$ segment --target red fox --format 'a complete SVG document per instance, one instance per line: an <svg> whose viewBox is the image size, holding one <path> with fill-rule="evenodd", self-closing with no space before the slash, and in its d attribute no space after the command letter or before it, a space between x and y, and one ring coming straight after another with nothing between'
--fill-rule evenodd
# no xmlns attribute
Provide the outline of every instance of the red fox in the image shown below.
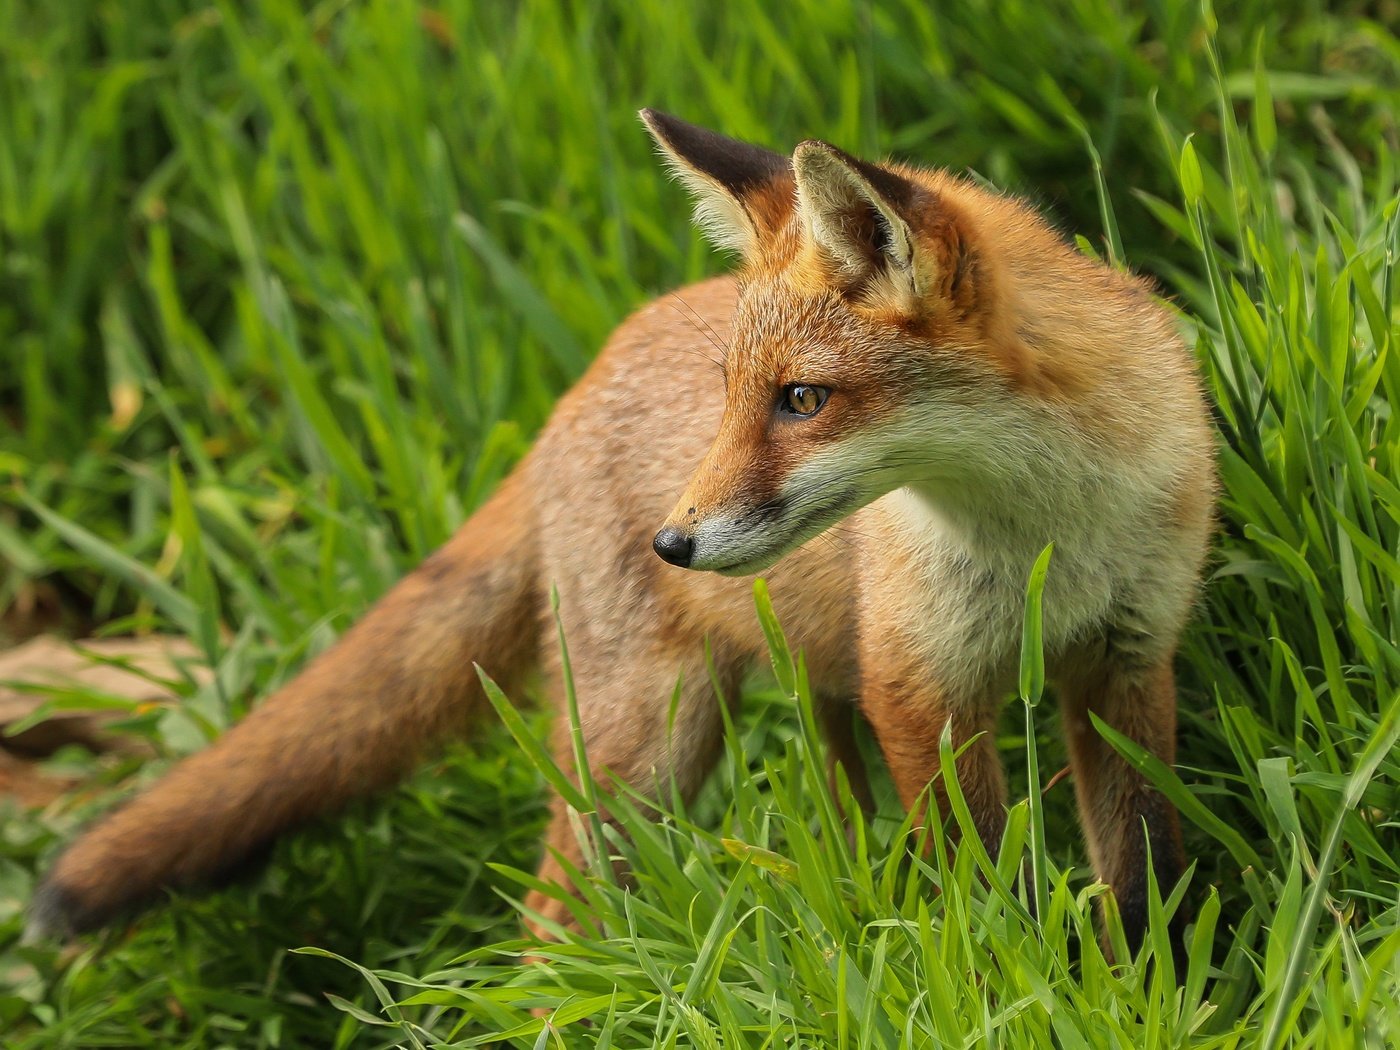
<svg viewBox="0 0 1400 1050"><path fill-rule="evenodd" d="M660 781L692 794L719 757L722 721L707 668L704 641L728 693L763 650L746 577L763 571L793 644L805 650L832 756L864 784L851 734L852 701L871 725L905 807L946 804L937 755L945 725L960 753L956 770L982 840L995 852L1005 823L1006 787L990 729L1015 682L1025 581L1039 551L1056 543L1043 605L1047 671L1056 683L1092 869L1113 890L1134 947L1146 928L1148 848L1159 885L1172 887L1184 868L1176 811L1092 729L1090 711L1170 764L1175 750L1174 648L1196 597L1213 515L1213 451L1206 404L1190 354L1147 284L1075 251L1025 204L945 172L861 161L822 141L803 141L789 158L646 109L641 116L669 167L692 193L703 232L742 259L736 274L688 287L646 306L624 323L557 409L530 454L448 543L400 583L331 649L219 740L82 835L58 859L32 904L32 932L62 936L94 929L176 888L217 882L290 827L400 778L432 747L467 728L486 706L475 664L510 691L539 659L560 694L558 657L546 642L552 586L570 638L582 731L595 768L650 791ZM552 883L581 855L565 802L555 798L539 874ZM538 891L526 903L545 923L571 925L568 907ZM560 765L574 768L567 724L553 741Z"/></svg>

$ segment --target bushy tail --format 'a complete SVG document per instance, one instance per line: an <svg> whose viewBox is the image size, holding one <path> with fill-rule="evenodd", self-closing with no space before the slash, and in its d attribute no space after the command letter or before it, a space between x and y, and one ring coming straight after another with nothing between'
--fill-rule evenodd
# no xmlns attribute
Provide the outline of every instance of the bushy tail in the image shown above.
<svg viewBox="0 0 1400 1050"><path fill-rule="evenodd" d="M215 884L241 867L287 829L401 778L436 744L461 732L485 703L473 662L504 683L532 660L537 639L532 511L522 471L518 470L443 548L395 587L333 647L206 750L184 760L149 789L90 828L63 853L34 897L30 936L61 936L93 929L156 898L164 889Z"/></svg>

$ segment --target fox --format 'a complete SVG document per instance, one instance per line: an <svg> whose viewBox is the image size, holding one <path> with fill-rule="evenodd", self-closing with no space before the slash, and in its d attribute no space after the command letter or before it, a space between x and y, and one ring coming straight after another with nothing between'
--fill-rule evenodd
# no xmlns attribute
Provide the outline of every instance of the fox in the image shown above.
<svg viewBox="0 0 1400 1050"><path fill-rule="evenodd" d="M647 108L639 115L665 165L690 194L699 230L738 260L733 272L665 294L626 319L556 409L531 450L453 537L390 590L342 638L213 743L81 833L54 861L30 905L30 937L70 938L128 918L170 892L220 885L292 828L396 782L447 741L468 734L490 708L477 667L509 693L538 667L549 702L566 712L562 660L549 639L556 607L569 639L578 720L592 776L618 779L654 799L662 788L692 797L720 757L724 716L710 672L731 705L746 670L767 656L753 619L752 576L762 573L793 648L803 650L831 766L842 766L862 807L872 805L854 720L868 722L903 808L957 842L938 756L946 732L976 834L995 856L1007 819L1007 788L993 729L1016 685L1026 578L1040 551L1055 544L1042 601L1046 675L1055 687L1090 867L1114 897L1132 950L1144 941L1151 876L1165 890L1186 870L1176 809L1092 727L1091 713L1169 765L1176 753L1175 651L1199 594L1217 493L1208 405L1191 352L1150 282L1076 249L1028 203L946 170L861 160L822 140L804 140L787 156ZM563 885L584 858L568 803L552 798L538 872L543 885ZM536 889L524 900L525 927L542 940L578 926L568 895ZM578 777L568 717L556 718L551 744L559 766Z"/></svg>

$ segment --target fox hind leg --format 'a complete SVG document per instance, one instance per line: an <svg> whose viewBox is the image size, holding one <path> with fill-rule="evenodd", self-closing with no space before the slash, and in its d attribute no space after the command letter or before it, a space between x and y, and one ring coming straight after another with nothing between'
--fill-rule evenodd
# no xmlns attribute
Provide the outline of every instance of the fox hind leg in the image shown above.
<svg viewBox="0 0 1400 1050"><path fill-rule="evenodd" d="M676 791L684 802L692 799L717 762L722 746L723 718L705 656L697 643L689 654L679 642L672 645L640 633L629 636L628 653L609 652L610 660L597 657L606 647L584 646L574 648L573 673L582 735L591 776L607 794L619 790L610 783L615 779L664 805ZM576 814L560 795L553 798L537 878L567 892L533 889L525 899L528 929L543 940L553 937L551 927L575 928L569 869L582 870L586 865L579 829L587 823L586 815ZM554 685L557 698L552 740L553 759L577 784L578 780L572 728L561 684ZM734 697L738 682L738 665L716 661L726 702ZM598 813L605 823L616 823L604 804Z"/></svg>
<svg viewBox="0 0 1400 1050"><path fill-rule="evenodd" d="M827 750L828 776L832 798L839 800L837 789L837 766L844 770L852 797L866 819L874 815L875 805L867 768L859 747L856 734L856 719L860 717L857 708L844 696L823 694L816 698L815 713Z"/></svg>

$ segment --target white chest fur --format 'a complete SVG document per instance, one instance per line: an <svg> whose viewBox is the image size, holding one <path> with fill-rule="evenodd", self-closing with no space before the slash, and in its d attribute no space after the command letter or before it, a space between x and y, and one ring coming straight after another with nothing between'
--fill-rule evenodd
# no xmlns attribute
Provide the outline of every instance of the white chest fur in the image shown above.
<svg viewBox="0 0 1400 1050"><path fill-rule="evenodd" d="M1163 510L1169 500L1127 478L1085 472L1073 477L1050 477L1017 491L980 490L918 492L906 487L884 497L860 515L862 630L884 631L917 651L947 686L973 691L1005 691L1014 684L1027 579L1034 561L1046 544L1056 543L1044 594L1044 641L1049 663L1078 645L1103 639L1103 645L1123 645L1131 658L1149 660L1172 645L1194 589L1194 563L1178 553Z"/></svg>

